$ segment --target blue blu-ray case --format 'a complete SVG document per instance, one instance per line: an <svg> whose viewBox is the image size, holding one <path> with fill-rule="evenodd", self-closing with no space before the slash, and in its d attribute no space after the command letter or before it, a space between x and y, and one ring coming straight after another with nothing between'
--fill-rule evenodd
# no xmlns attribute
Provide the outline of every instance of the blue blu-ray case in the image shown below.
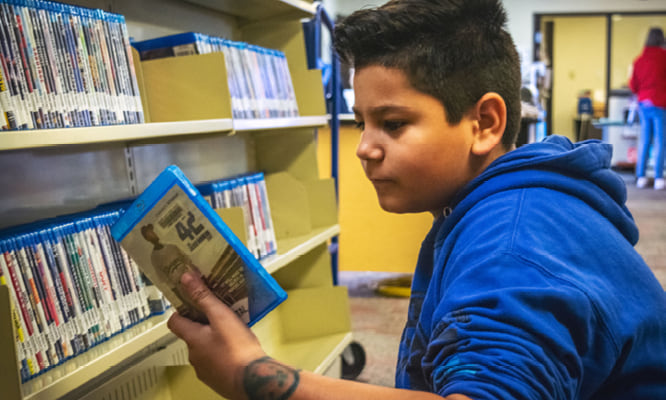
<svg viewBox="0 0 666 400"><path fill-rule="evenodd" d="M180 285L180 276L187 271L192 271L200 275L212 291L246 323L251 326L286 299L287 294L213 209L178 167L173 165L166 168L126 210L111 228L111 234L134 260L142 271L162 292L179 313L195 321L206 322L206 316L192 304L184 294Z"/></svg>

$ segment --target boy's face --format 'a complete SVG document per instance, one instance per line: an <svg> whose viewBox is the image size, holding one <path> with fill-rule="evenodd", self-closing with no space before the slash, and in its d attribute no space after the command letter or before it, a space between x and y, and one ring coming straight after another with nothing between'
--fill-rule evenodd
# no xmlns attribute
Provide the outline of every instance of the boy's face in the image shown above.
<svg viewBox="0 0 666 400"><path fill-rule="evenodd" d="M360 141L356 153L360 160L367 176L375 187L380 205L386 211L400 213L429 211L438 216L462 187L473 178L470 151L473 140L473 121L466 115L458 125L451 125L446 120L445 108L436 98L418 91L411 86L405 74L398 69L372 65L356 70L354 78L355 106L355 118L362 130Z"/></svg>

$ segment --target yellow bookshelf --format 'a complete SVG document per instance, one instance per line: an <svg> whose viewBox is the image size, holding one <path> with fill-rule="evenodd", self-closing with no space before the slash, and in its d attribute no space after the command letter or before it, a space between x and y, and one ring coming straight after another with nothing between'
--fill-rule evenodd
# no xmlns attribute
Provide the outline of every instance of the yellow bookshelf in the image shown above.
<svg viewBox="0 0 666 400"><path fill-rule="evenodd" d="M178 5L189 15L219 13L236 39L279 50L286 53L301 115L295 118L240 120L231 118L231 109L222 54L197 55L139 62L135 60L147 120L145 124L15 132L0 132L0 184L7 194L0 198L0 228L93 208L97 205L138 195L166 165L177 164L194 183L252 171L264 171L279 252L261 262L288 293L288 299L253 327L267 353L279 360L320 374L339 375L339 356L352 339L346 288L333 286L327 242L340 233L333 180L320 179L317 164L315 131L327 124L320 71L306 68L304 40L299 19L314 14L315 4L300 0L249 0L244 2L221 0L194 0ZM20 382L8 290L0 286L0 385L3 399L144 399L219 398L197 379L187 361L187 347L165 328L169 312L150 318L25 383ZM115 0L130 25L136 5L130 0Z"/></svg>

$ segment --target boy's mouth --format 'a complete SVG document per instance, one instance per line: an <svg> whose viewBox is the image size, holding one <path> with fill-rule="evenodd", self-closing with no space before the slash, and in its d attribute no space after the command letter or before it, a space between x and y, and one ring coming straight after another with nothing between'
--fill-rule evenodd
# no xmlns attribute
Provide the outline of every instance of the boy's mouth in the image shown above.
<svg viewBox="0 0 666 400"><path fill-rule="evenodd" d="M375 187L380 187L389 185L393 183L393 181L389 179L380 179L372 178L370 180Z"/></svg>

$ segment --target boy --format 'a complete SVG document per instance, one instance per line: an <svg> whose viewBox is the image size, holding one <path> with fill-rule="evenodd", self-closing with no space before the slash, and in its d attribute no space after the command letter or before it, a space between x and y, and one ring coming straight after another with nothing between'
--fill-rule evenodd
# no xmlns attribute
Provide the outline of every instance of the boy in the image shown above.
<svg viewBox="0 0 666 400"><path fill-rule="evenodd" d="M408 319L400 346L395 389L337 380L297 371L265 356L255 337L192 276L184 275L183 284L208 315L210 326L199 325L176 315L168 322L171 329L189 344L190 358L201 380L231 399L525 399L666 399L666 299L662 288L633 247L639 235L625 204L626 193L623 181L609 169L610 147L594 141L576 145L561 136L512 150L520 119L519 60L510 37L503 28L507 18L498 0L394 0L376 10L363 10L353 14L336 28L335 45L342 57L354 65L355 116L362 131L357 153L384 209L393 213L431 211L436 221L423 243L414 277Z"/></svg>

